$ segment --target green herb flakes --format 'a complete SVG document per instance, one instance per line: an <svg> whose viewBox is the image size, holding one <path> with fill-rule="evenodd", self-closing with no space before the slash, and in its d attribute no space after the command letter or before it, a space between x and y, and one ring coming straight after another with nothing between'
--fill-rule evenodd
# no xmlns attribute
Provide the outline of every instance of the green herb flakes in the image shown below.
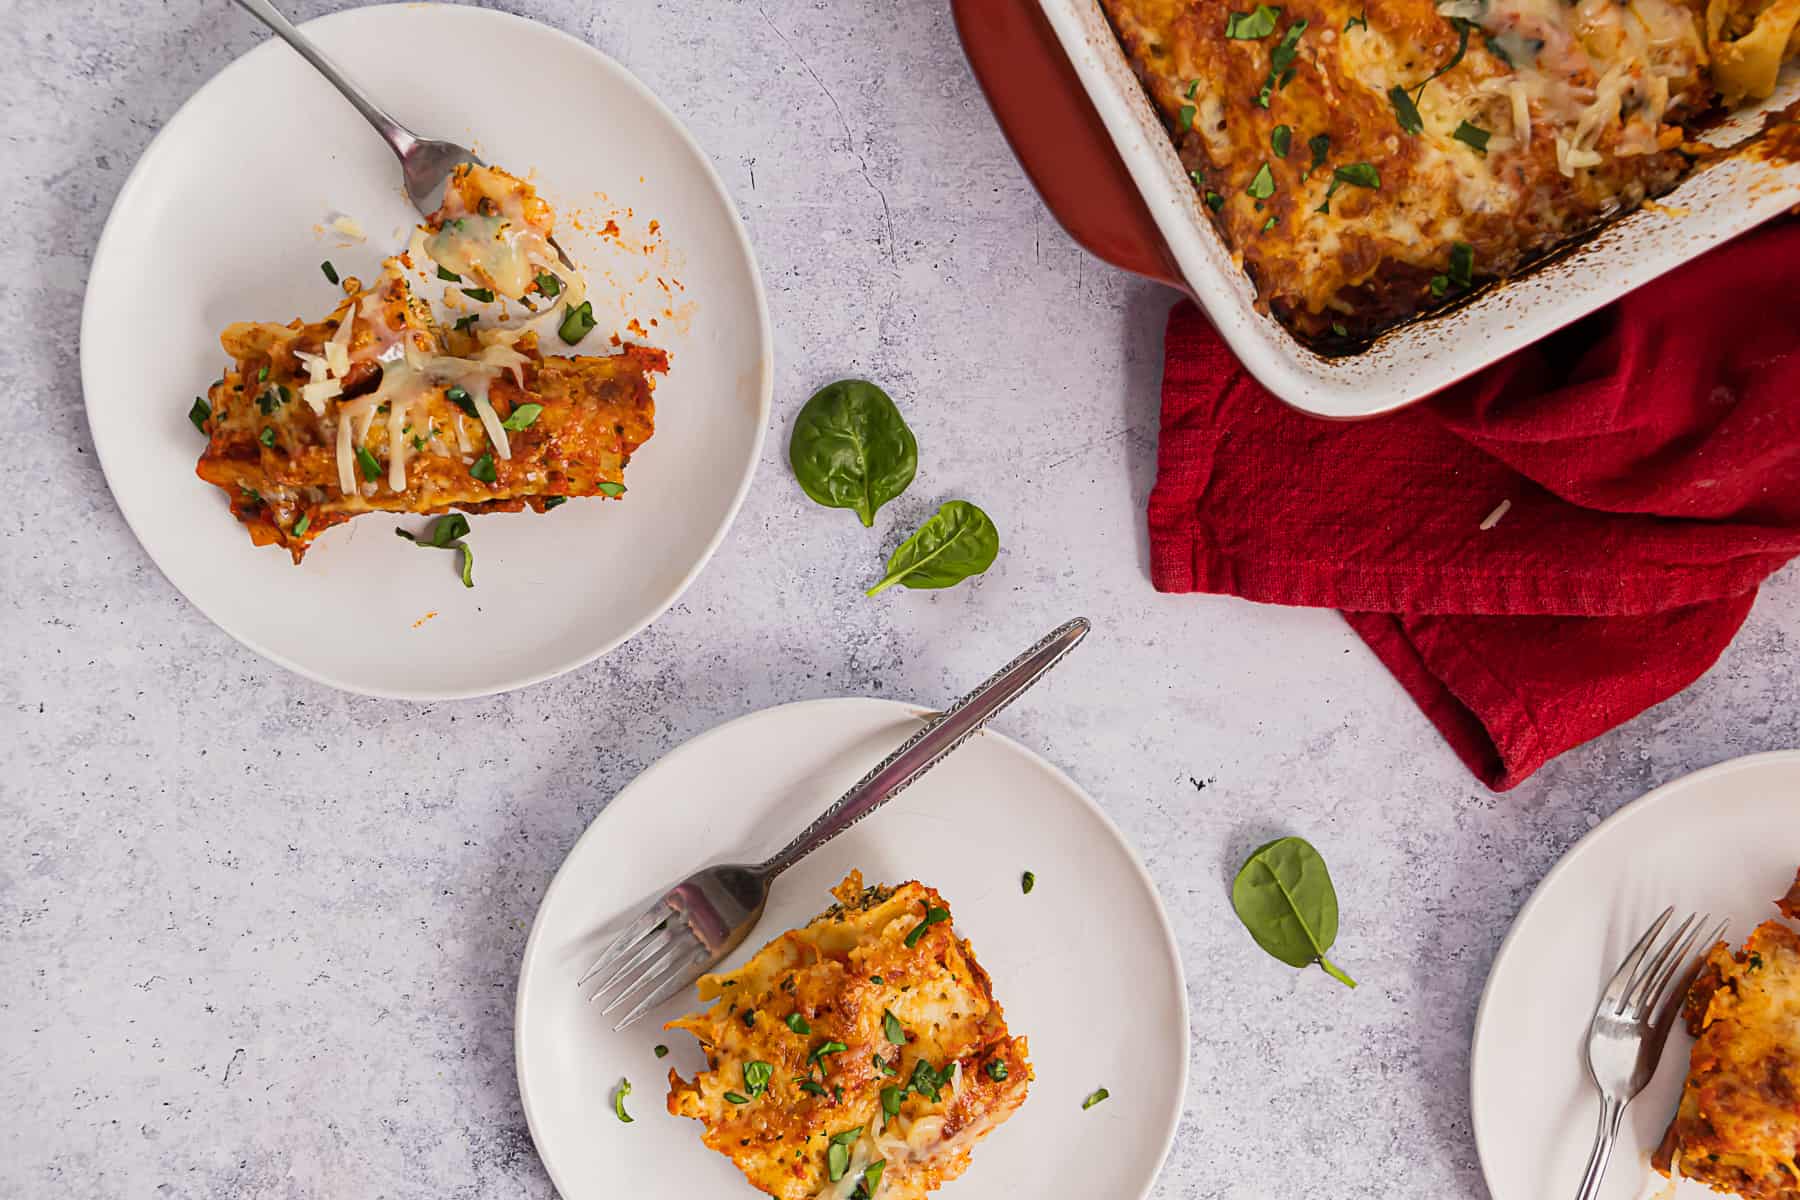
<svg viewBox="0 0 1800 1200"><path fill-rule="evenodd" d="M1204 193L1204 201L1208 208L1215 212L1221 211L1225 203L1225 198L1219 192L1209 190Z"/></svg>
<svg viewBox="0 0 1800 1200"><path fill-rule="evenodd" d="M807 1036L811 1031L810 1025L800 1013L796 1012L788 1015L785 1019L786 1024L794 1033Z"/></svg>
<svg viewBox="0 0 1800 1200"><path fill-rule="evenodd" d="M624 1106L625 1098L631 1093L632 1089L629 1079L621 1078L614 1095L614 1110L618 1120L624 1123L632 1123L633 1119L626 1111Z"/></svg>
<svg viewBox="0 0 1800 1200"><path fill-rule="evenodd" d="M884 1035L890 1044L899 1045L904 1045L907 1040L903 1026L896 1016L889 1010L884 1010L883 1021L883 1027Z"/></svg>
<svg viewBox="0 0 1800 1200"><path fill-rule="evenodd" d="M1008 1078L1009 1070L1007 1063L1000 1059L989 1060L984 1069L990 1079L996 1082L1003 1082Z"/></svg>
<svg viewBox="0 0 1800 1200"><path fill-rule="evenodd" d="M1023 894L1030 894L1035 887L1036 879L1034 872L1027 870L1021 875L1021 889Z"/></svg>
<svg viewBox="0 0 1800 1200"><path fill-rule="evenodd" d="M457 319L454 323L453 328L458 331L465 331L472 328L477 322L479 318L477 314L469 314Z"/></svg>
<svg viewBox="0 0 1800 1200"><path fill-rule="evenodd" d="M310 513L302 515L292 528L292 536L298 537L304 535L310 527Z"/></svg>
<svg viewBox="0 0 1800 1200"><path fill-rule="evenodd" d="M469 393L459 385L453 385L445 391L445 398L464 412L468 416L479 419L479 413Z"/></svg>
<svg viewBox="0 0 1800 1200"><path fill-rule="evenodd" d="M752 1097L760 1095L767 1087L773 1072L773 1066L766 1061L755 1060L744 1063L743 1076L746 1089Z"/></svg>
<svg viewBox="0 0 1800 1200"><path fill-rule="evenodd" d="M1275 194L1276 186L1270 166L1264 161L1246 189L1246 194L1255 199L1264 200Z"/></svg>
<svg viewBox="0 0 1800 1200"><path fill-rule="evenodd" d="M948 920L951 914L947 909L939 908L934 908L927 906L923 919L914 929L910 931L904 940L904 945L908 948L914 947L932 925Z"/></svg>
<svg viewBox="0 0 1800 1200"><path fill-rule="evenodd" d="M1256 99L1257 106L1267 109L1273 92L1278 86L1285 88L1294 76L1294 64L1298 54L1299 41L1308 25L1308 21L1302 20L1289 26L1282 40L1271 53L1269 72Z"/></svg>
<svg viewBox="0 0 1800 1200"><path fill-rule="evenodd" d="M1448 274L1451 283L1460 288L1471 287L1474 251L1471 244L1462 242L1453 242L1451 250Z"/></svg>
<svg viewBox="0 0 1800 1200"><path fill-rule="evenodd" d="M593 315L591 301L584 300L580 305L567 309L558 330L558 334L562 341L569 345L576 345L581 341L595 328L597 323Z"/></svg>
<svg viewBox="0 0 1800 1200"><path fill-rule="evenodd" d="M1380 189L1380 178L1377 170L1371 163L1362 162L1334 168L1332 181L1327 190L1324 201L1315 211L1328 214L1330 200L1339 188L1345 184L1370 189Z"/></svg>
<svg viewBox="0 0 1800 1200"><path fill-rule="evenodd" d="M380 463L366 447L357 446L355 456L365 480L371 482L380 479L382 472L382 468Z"/></svg>
<svg viewBox="0 0 1800 1200"><path fill-rule="evenodd" d="M627 489L623 484L611 481L602 481L596 485L599 493L608 497L616 498L625 494Z"/></svg>
<svg viewBox="0 0 1800 1200"><path fill-rule="evenodd" d="M905 1089L891 1085L880 1089L880 1097L883 1113L890 1118L898 1115L905 1095Z"/></svg>
<svg viewBox="0 0 1800 1200"><path fill-rule="evenodd" d="M1228 14L1225 29L1225 36L1230 39L1251 40L1263 38L1273 33L1281 10L1268 5L1260 5L1250 13L1232 12Z"/></svg>
<svg viewBox="0 0 1800 1200"><path fill-rule="evenodd" d="M536 277L535 281L540 291L544 296L553 298L560 294L562 287L560 280L554 275L547 272L541 272Z"/></svg>
<svg viewBox="0 0 1800 1200"><path fill-rule="evenodd" d="M749 1097L735 1091L727 1091L723 1094L723 1098L729 1102L738 1105L745 1105L751 1102Z"/></svg>
<svg viewBox="0 0 1800 1200"><path fill-rule="evenodd" d="M1464 120L1459 125L1452 135L1455 139L1468 145L1477 152L1485 156L1490 136L1489 131Z"/></svg>
<svg viewBox="0 0 1800 1200"><path fill-rule="evenodd" d="M1102 1087L1089 1094L1082 1102L1082 1109L1087 1110L1108 1099L1110 1094L1107 1088Z"/></svg>
<svg viewBox="0 0 1800 1200"><path fill-rule="evenodd" d="M496 483L497 474L494 459L491 452L486 452L470 467L469 474L478 481L490 484Z"/></svg>
<svg viewBox="0 0 1800 1200"><path fill-rule="evenodd" d="M1321 133L1309 139L1307 144L1311 155L1311 161L1307 170L1308 175L1325 164L1330 148L1330 140L1328 135Z"/></svg>
<svg viewBox="0 0 1800 1200"><path fill-rule="evenodd" d="M273 448L276 441L276 434L272 427L268 426L264 426L259 436L258 440L264 447Z"/></svg>
<svg viewBox="0 0 1800 1200"><path fill-rule="evenodd" d="M568 502L569 497L565 496L557 495L546 497L543 501L543 510L548 511Z"/></svg>
<svg viewBox="0 0 1800 1200"><path fill-rule="evenodd" d="M527 429L535 422L543 410L541 405L534 403L526 403L516 407L502 423L504 429L515 432Z"/></svg>
<svg viewBox="0 0 1800 1200"><path fill-rule="evenodd" d="M484 303L492 302L496 297L490 289L462 287L460 290L471 299Z"/></svg>
<svg viewBox="0 0 1800 1200"><path fill-rule="evenodd" d="M461 275L451 271L443 265L439 264L436 269L436 275L439 280L454 283L461 283L462 279Z"/></svg>
<svg viewBox="0 0 1800 1200"><path fill-rule="evenodd" d="M828 1147L827 1156L828 1177L833 1183L841 1180L847 1171L850 1155L848 1147L834 1139Z"/></svg>
<svg viewBox="0 0 1800 1200"><path fill-rule="evenodd" d="M1271 132L1271 147L1276 157L1284 158L1288 155L1291 143L1292 132L1291 127L1285 124L1279 124Z"/></svg>
<svg viewBox="0 0 1800 1200"><path fill-rule="evenodd" d="M204 397L196 397L187 417L197 430L204 434L207 433L206 422L210 419L212 412L210 405Z"/></svg>
<svg viewBox="0 0 1800 1200"><path fill-rule="evenodd" d="M321 270L324 275L331 284L336 285L341 281L338 273L333 264L328 259L320 264Z"/></svg>
<svg viewBox="0 0 1800 1200"><path fill-rule="evenodd" d="M1397 84L1390 88L1387 94L1394 109L1397 121L1403 131L1411 135L1418 135L1423 129L1423 120L1414 100L1403 86Z"/></svg>
<svg viewBox="0 0 1800 1200"><path fill-rule="evenodd" d="M670 1052L668 1047L663 1044L658 1044L653 1047L654 1056L660 1059L666 1057Z"/></svg>

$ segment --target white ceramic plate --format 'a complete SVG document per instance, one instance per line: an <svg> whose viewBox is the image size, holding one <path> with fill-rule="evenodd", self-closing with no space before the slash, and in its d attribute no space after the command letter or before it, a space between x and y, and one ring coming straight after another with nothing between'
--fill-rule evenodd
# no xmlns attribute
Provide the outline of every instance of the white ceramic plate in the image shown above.
<svg viewBox="0 0 1800 1200"><path fill-rule="evenodd" d="M784 930L804 924L832 902L826 891L855 867L872 883L922 878L943 893L989 974L1013 1034L1028 1037L1036 1078L1020 1111L976 1149L968 1172L942 1192L948 1200L1032 1196L1141 1197L1150 1189L1173 1137L1184 1093L1188 1052L1187 1010L1179 958L1155 888L1115 827L1067 776L1019 745L991 732L979 736L879 812L829 843L778 880L762 923L729 962L734 966ZM624 908L709 860L762 858L786 841L917 728L919 708L870 698L784 705L733 721L678 748L620 793L579 840L546 892L523 958L516 1019L516 1057L523 1104L533 1138L557 1189L566 1200L603 1200L623 1196L755 1196L728 1159L702 1146L699 1123L665 1112L668 1068L690 1075L705 1062L694 1039L659 1027L695 1004L691 989L620 1034L587 1003L575 983L596 953L597 931ZM610 1099L622 1076L633 1082L630 1125L616 1121ZM1081 1100L1102 1085L1111 1098L1084 1112ZM1036 872L1034 892L1021 894L1020 875ZM652 1056L657 1042L672 1048L666 1060Z"/></svg>
<svg viewBox="0 0 1800 1200"><path fill-rule="evenodd" d="M1496 958L1477 1017L1471 1067L1472 1117L1479 1155L1493 1200L1536 1200L1574 1194L1592 1144L1599 1104L1585 1070L1585 1036L1599 993L1625 953L1666 905L1731 918L1727 939L1738 945L1755 925L1777 916L1772 902L1790 887L1800 862L1800 751L1782 751L1729 761L1668 784L1620 810L1581 840L1545 878L1518 917ZM1672 1033L1654 1081L1632 1102L1601 1196L1606 1200L1672 1195L1647 1162L1676 1107L1692 1042L1680 1026ZM1697 1200L1714 1193L1685 1181L1672 1196Z"/></svg>
<svg viewBox="0 0 1800 1200"><path fill-rule="evenodd" d="M279 549L253 547L219 491L193 474L203 442L185 414L226 363L217 336L230 321L317 319L339 298L318 264L369 280L417 218L404 201L393 156L355 112L287 46L271 41L242 56L196 93L151 144L120 194L96 252L80 338L84 391L95 447L125 518L169 580L230 635L286 667L345 690L425 700L481 695L530 684L589 661L634 634L673 603L721 540L749 484L768 420L773 354L763 290L737 212L705 157L666 108L616 62L575 38L504 13L446 4L351 9L307 24L306 32L415 130L471 145L483 158L534 177L559 214L559 240L588 274L599 327L580 349L601 354L611 333L668 349L673 369L657 388L657 432L632 461L624 503L580 499L548 514L495 514L473 517L476 588L461 588L451 554L420 553L393 536L394 517L367 515L327 533L297 569ZM319 228L333 212L354 216L369 236L356 247ZM610 217L621 227L617 239L598 233ZM226 7L220 20L250 20ZM636 317L647 337L625 328Z"/></svg>

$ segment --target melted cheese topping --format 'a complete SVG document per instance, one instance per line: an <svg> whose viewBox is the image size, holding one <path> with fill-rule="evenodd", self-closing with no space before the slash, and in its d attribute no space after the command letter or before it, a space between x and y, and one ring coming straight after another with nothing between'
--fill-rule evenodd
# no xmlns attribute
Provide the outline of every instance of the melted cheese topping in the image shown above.
<svg viewBox="0 0 1800 1200"><path fill-rule="evenodd" d="M538 273L559 268L557 254L549 243L552 231L549 210L525 182L497 168L463 166L449 184L442 207L428 222L430 232L423 245L425 254L444 269L516 301L535 288Z"/></svg>
<svg viewBox="0 0 1800 1200"><path fill-rule="evenodd" d="M1757 928L1736 955L1723 942L1711 949L1688 1001L1689 1025L1697 1034L1678 1112L1654 1160L1666 1175L1678 1169L1683 1176L1751 1200L1797 1200L1800 1196L1800 935L1779 922L1770 921Z"/></svg>
<svg viewBox="0 0 1800 1200"><path fill-rule="evenodd" d="M735 972L701 977L697 990L711 1008L668 1025L694 1034L707 1053L709 1068L689 1081L670 1071L669 1111L702 1121L705 1144L731 1157L754 1187L783 1200L848 1200L867 1166L882 1162L880 1200L916 1200L963 1172L974 1145L1010 1116L1024 1099L1031 1076L1025 1039L1012 1037L968 942L956 938L950 920L934 921L906 945L928 911L948 909L935 891L915 881L896 888L865 888L854 871L834 892L841 902L803 928L778 936ZM860 1129L845 1145L845 1171L831 1180L831 1141ZM746 1066L768 1063L770 1082L761 1090L747 1087ZM892 1041L888 1013L897 1022L902 1041ZM883 1089L904 1093L884 1105Z"/></svg>
<svg viewBox="0 0 1800 1200"><path fill-rule="evenodd" d="M1203 205L1275 314L1307 337L1355 339L1467 293L1477 281L1511 274L1568 239L1673 187L1692 164L1679 152L1685 125L1711 109L1717 96L1772 87L1767 47L1793 53L1800 31L1800 0L1299 0L1289 0L1263 36L1227 36L1227 23L1257 8L1246 0L1101 0L1142 80L1168 121ZM1735 54L1747 63L1741 89L1721 73ZM1471 278L1458 279L1452 254L1467 254Z"/></svg>

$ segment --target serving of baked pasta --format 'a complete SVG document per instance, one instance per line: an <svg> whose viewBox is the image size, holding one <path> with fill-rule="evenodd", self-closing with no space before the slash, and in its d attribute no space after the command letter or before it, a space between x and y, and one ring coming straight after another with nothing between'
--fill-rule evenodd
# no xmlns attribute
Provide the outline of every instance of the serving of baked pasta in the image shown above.
<svg viewBox="0 0 1800 1200"><path fill-rule="evenodd" d="M1781 921L1769 920L1756 928L1739 951L1721 941L1709 950L1685 1001L1684 1017L1695 1040L1678 1110L1652 1160L1662 1174L1693 1180L1749 1200L1800 1200L1800 934ZM1776 905L1783 917L1800 919L1800 878Z"/></svg>
<svg viewBox="0 0 1800 1200"><path fill-rule="evenodd" d="M451 181L443 205L370 287L345 278L345 297L323 321L233 323L220 337L231 364L190 414L207 439L196 473L222 490L256 545L281 545L297 564L320 534L361 514L547 510L575 497L621 497L630 456L654 433L653 380L669 366L664 351L627 344L604 356L559 357L542 355L535 330L484 323L474 313L444 325L409 281L409 271L430 265L469 298L485 304L503 296L537 311L533 297L561 311L560 340L575 345L593 327L578 275L562 266L552 245L550 208L525 182L494 168L462 168Z"/></svg>
<svg viewBox="0 0 1800 1200"><path fill-rule="evenodd" d="M1800 0L1296 0L1278 7L1219 0L1101 0L1131 61L1171 134L1203 208L1268 309L1300 337L1324 348L1353 346L1399 321L1455 301L1486 281L1514 274L1557 247L1673 188L1706 152L1690 135L1722 107L1770 95L1783 59L1800 52Z"/></svg>
<svg viewBox="0 0 1800 1200"><path fill-rule="evenodd" d="M838 902L804 927L781 934L736 971L702 976L698 995L710 1008L667 1025L694 1034L705 1051L708 1067L689 1081L671 1069L668 1111L701 1121L704 1144L730 1157L754 1188L782 1200L916 1200L964 1172L974 1145L1009 1118L1025 1098L1032 1075L1025 1037L1011 1037L990 983L967 941L956 937L947 903L922 882L867 887L853 870L833 892Z"/></svg>

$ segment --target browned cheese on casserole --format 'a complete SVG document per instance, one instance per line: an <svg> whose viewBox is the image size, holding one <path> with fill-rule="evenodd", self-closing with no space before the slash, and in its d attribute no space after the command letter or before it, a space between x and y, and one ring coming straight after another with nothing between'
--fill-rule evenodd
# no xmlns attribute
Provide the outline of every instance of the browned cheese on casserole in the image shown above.
<svg viewBox="0 0 1800 1200"><path fill-rule="evenodd" d="M1102 0L1131 60L1169 126L1202 205L1274 314L1309 341L1350 345L1400 320L1457 299L1482 281L1511 274L1545 252L1673 187L1690 166L1683 129L1719 101L1766 93L1775 81L1763 43L1787 52L1800 1L1683 0L1293 0L1279 8L1210 0Z"/></svg>

